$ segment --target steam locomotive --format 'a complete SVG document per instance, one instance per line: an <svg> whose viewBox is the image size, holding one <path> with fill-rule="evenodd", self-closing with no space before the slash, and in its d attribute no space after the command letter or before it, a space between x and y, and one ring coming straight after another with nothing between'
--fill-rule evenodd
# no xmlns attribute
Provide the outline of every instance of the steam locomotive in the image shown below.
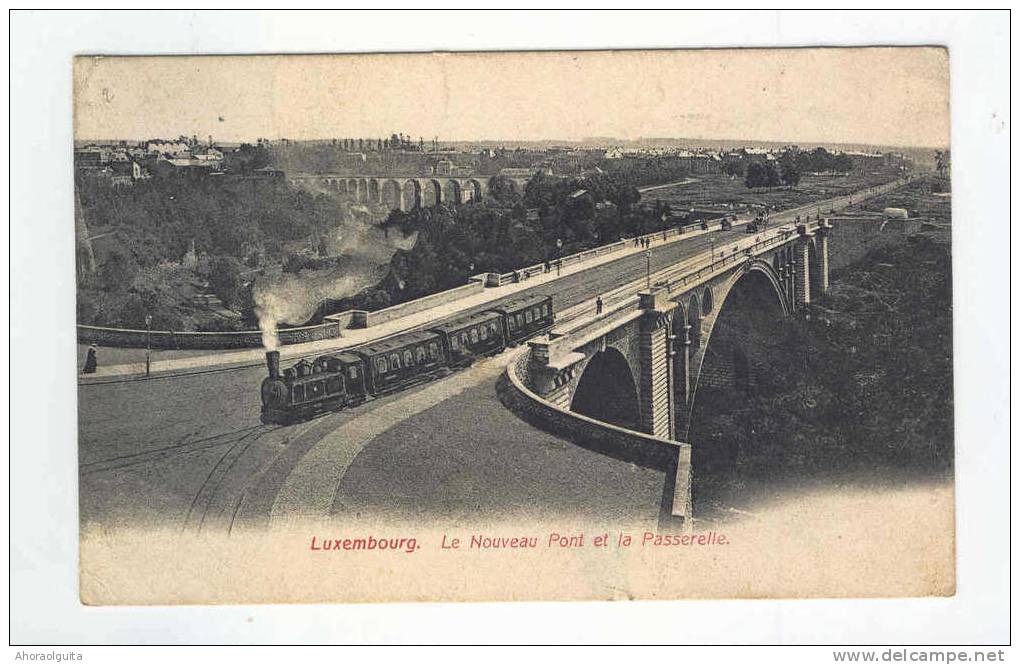
<svg viewBox="0 0 1020 665"><path fill-rule="evenodd" d="M266 353L268 373L261 386L261 422L285 424L327 411L339 410L359 404L370 398L388 394L470 364L476 357L494 354L552 327L554 316L551 296L531 296L508 301L488 310L443 321L428 329L403 333L348 350L320 356L311 361L303 359L281 372L279 351Z"/></svg>

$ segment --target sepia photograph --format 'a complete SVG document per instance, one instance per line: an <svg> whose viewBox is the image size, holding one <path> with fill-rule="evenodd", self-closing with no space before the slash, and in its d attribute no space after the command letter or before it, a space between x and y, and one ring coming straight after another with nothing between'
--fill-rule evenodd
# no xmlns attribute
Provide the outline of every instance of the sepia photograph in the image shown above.
<svg viewBox="0 0 1020 665"><path fill-rule="evenodd" d="M940 47L199 57L78 57L74 63L74 155L82 600L87 604L257 601L454 600L952 595L954 588L951 193L947 51ZM225 557L238 572L180 579L160 571ZM866 108L847 100L861 85L880 92ZM531 576L502 579L486 571L534 569ZM285 584L272 571L281 558L292 564Z"/></svg>
<svg viewBox="0 0 1020 665"><path fill-rule="evenodd" d="M18 66L11 66L11 594L42 620L12 619L28 643L111 644L561 643L806 644L1001 643L1009 574L1008 242L1009 113L1001 47L1009 25L988 12L178 11L15 12ZM828 650L822 660L868 659L868 652Z"/></svg>

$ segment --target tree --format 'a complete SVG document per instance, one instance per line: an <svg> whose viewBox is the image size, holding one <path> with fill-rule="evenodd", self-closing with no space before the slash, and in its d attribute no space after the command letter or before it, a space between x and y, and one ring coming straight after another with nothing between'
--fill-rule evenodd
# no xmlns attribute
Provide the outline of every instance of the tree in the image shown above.
<svg viewBox="0 0 1020 665"><path fill-rule="evenodd" d="M796 157L792 152L787 151L783 153L779 160L781 175L783 183L790 187L795 186L799 183L801 176Z"/></svg>
<svg viewBox="0 0 1020 665"><path fill-rule="evenodd" d="M745 173L745 186L751 189L767 186L767 177L766 170L763 164L757 161L753 161L747 165Z"/></svg>
<svg viewBox="0 0 1020 665"><path fill-rule="evenodd" d="M595 214L595 209L591 194L586 194L576 197L570 197L565 203L562 218L563 223L577 231L579 226L583 222L590 222L594 220ZM582 239L587 240L586 236L590 235L590 229L584 228L581 232Z"/></svg>
<svg viewBox="0 0 1020 665"><path fill-rule="evenodd" d="M511 178L501 175L496 175L489 181L489 193L491 197L502 203L513 204L521 200L521 195L518 190L516 184Z"/></svg>
<svg viewBox="0 0 1020 665"><path fill-rule="evenodd" d="M744 176L745 168L741 160L735 159L729 159L722 163L722 172L728 175L742 177Z"/></svg>
<svg viewBox="0 0 1020 665"><path fill-rule="evenodd" d="M941 176L945 175L949 167L950 159L950 152L947 150L936 150L935 155L936 172Z"/></svg>
<svg viewBox="0 0 1020 665"><path fill-rule="evenodd" d="M134 258L127 252L121 249L115 249L108 255L99 272L99 285L104 290L122 290L127 288L138 272L139 267Z"/></svg>
<svg viewBox="0 0 1020 665"><path fill-rule="evenodd" d="M640 201L641 195L635 186L624 186L619 189L615 196L610 196L609 200L619 207L621 213L626 214Z"/></svg>
<svg viewBox="0 0 1020 665"><path fill-rule="evenodd" d="M239 304L239 290L241 286L239 262L231 257L218 257L212 263L210 267L209 282L211 289L224 304L228 307Z"/></svg>
<svg viewBox="0 0 1020 665"><path fill-rule="evenodd" d="M377 287L371 287L364 292L364 299L360 304L364 309L372 310L381 309L387 307L391 304L391 299L388 292L385 289Z"/></svg>
<svg viewBox="0 0 1020 665"><path fill-rule="evenodd" d="M544 171L539 171L535 176L531 178L525 186L525 202L528 207L537 208L553 205L557 201L558 195L557 190L558 180L545 175Z"/></svg>

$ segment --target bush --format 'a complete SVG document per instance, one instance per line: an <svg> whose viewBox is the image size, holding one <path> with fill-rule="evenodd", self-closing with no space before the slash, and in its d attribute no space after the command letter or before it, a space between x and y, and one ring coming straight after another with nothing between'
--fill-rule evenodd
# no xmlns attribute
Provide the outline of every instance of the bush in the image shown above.
<svg viewBox="0 0 1020 665"><path fill-rule="evenodd" d="M132 255L124 249L116 249L109 253L100 268L98 282L101 289L110 291L123 290L127 288L139 271L139 265Z"/></svg>
<svg viewBox="0 0 1020 665"><path fill-rule="evenodd" d="M209 282L211 289L228 308L237 305L240 299L238 292L241 287L240 273L241 265L238 260L231 257L219 257L213 261L210 267Z"/></svg>

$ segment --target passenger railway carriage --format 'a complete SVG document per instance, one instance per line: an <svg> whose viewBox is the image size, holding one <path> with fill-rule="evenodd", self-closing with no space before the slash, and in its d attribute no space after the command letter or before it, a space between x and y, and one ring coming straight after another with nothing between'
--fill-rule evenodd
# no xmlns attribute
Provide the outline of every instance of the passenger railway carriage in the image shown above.
<svg viewBox="0 0 1020 665"><path fill-rule="evenodd" d="M554 320L551 296L532 296L509 301L491 310L501 316L504 329L504 334L508 344L516 344L526 339L551 328Z"/></svg>
<svg viewBox="0 0 1020 665"><path fill-rule="evenodd" d="M444 321L429 329L404 333L346 351L317 357L313 362L303 359L281 373L279 351L267 352L268 375L261 388L263 422L285 423L326 411L342 409L359 403L371 396L383 395L432 378L453 368L467 366L477 357L499 353L507 347L551 328L555 318L551 296L530 296L507 301L489 310Z"/></svg>
<svg viewBox="0 0 1020 665"><path fill-rule="evenodd" d="M437 334L441 336L446 346L451 365L456 366L468 364L476 357L487 355L501 351L506 345L501 315L496 312L484 312L452 320L432 329Z"/></svg>
<svg viewBox="0 0 1020 665"><path fill-rule="evenodd" d="M355 349L354 353L363 359L370 393L374 395L384 394L421 379L439 369L448 365L447 355L442 346L442 336L432 332L410 332Z"/></svg>

